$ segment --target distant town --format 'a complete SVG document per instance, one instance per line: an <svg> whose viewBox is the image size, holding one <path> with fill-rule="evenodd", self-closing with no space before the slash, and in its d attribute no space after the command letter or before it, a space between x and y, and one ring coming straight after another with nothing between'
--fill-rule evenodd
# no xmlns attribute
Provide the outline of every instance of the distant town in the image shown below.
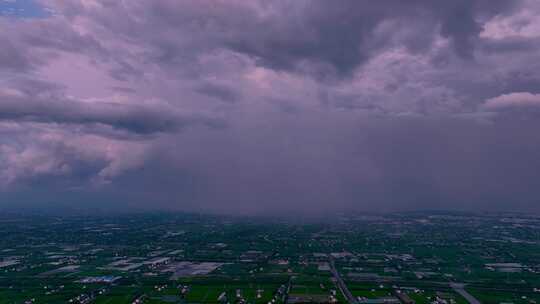
<svg viewBox="0 0 540 304"><path fill-rule="evenodd" d="M439 304L496 303L532 304L540 303L540 217L520 214L481 214L430 212L415 212L378 215L347 214L328 220L305 220L299 221L250 217L236 217L189 214L149 214L110 216L71 216L11 215L0 218L0 304L26 303L269 303Z"/></svg>

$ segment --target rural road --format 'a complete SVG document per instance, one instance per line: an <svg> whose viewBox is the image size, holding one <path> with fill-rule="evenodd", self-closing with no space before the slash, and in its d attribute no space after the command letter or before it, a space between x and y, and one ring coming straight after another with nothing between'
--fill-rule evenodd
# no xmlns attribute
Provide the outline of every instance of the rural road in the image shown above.
<svg viewBox="0 0 540 304"><path fill-rule="evenodd" d="M345 283L341 277L339 273L335 267L334 260L332 256L329 256L329 263L331 272L336 280L337 283L344 296L345 296L349 303L353 304L357 304L358 302L357 300L352 294L347 287Z"/></svg>
<svg viewBox="0 0 540 304"><path fill-rule="evenodd" d="M465 285L466 284L460 283L450 283L450 288L451 286L454 290L455 291L462 296L471 304L481 304L481 302L475 298L475 297L470 294L464 289Z"/></svg>

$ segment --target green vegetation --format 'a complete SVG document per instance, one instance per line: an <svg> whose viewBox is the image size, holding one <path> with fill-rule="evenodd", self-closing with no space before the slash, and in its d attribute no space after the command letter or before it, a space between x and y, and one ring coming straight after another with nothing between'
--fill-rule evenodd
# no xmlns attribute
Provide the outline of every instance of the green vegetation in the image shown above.
<svg viewBox="0 0 540 304"><path fill-rule="evenodd" d="M145 303L218 303L220 298L227 303L282 303L286 301L324 301L347 302L330 267L331 261L353 297L366 301L384 298L396 300L400 291L418 304L438 303L466 304L467 300L456 292L454 283L461 283L470 294L484 304L497 303L531 304L540 303L540 229L540 219L526 216L491 216L413 213L371 217L350 215L328 222L323 221L298 224L281 220L172 214L141 215L114 217L18 217L0 218L0 304L25 303L131 303L137 299Z"/></svg>

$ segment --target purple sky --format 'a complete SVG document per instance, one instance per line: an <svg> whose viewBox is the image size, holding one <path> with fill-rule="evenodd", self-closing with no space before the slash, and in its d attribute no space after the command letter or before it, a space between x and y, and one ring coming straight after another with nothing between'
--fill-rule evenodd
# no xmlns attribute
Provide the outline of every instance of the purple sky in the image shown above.
<svg viewBox="0 0 540 304"><path fill-rule="evenodd" d="M61 206L101 206L127 210L134 208L191 210L238 213L321 213L339 210L379 211L433 209L540 211L540 2L536 0L391 0L309 1L181 0L45 0L30 2L46 15L0 14L0 205ZM17 0L0 0L12 6Z"/></svg>

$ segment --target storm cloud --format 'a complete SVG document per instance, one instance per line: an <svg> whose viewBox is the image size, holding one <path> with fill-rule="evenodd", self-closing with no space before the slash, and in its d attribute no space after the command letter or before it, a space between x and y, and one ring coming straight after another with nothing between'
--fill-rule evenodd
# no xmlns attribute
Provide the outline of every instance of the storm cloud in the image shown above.
<svg viewBox="0 0 540 304"><path fill-rule="evenodd" d="M164 209L256 214L321 213L332 211L380 211L430 209L505 210L540 211L540 53L540 5L535 0L381 1L176 1L42 0L35 3L47 14L11 16L0 14L0 85L0 204L61 205L69 204L115 206L119 209Z"/></svg>
<svg viewBox="0 0 540 304"><path fill-rule="evenodd" d="M54 91L29 93L22 91L6 88L0 90L0 120L15 121L28 121L50 123L83 125L88 124L101 124L139 134L149 134L159 132L170 132L191 124L200 123L216 126L219 122L206 117L182 115L176 108L171 107L166 104L153 101L148 102L128 103L122 102L122 98L118 97L114 100L101 100L97 99L77 100L64 95L60 92Z"/></svg>

